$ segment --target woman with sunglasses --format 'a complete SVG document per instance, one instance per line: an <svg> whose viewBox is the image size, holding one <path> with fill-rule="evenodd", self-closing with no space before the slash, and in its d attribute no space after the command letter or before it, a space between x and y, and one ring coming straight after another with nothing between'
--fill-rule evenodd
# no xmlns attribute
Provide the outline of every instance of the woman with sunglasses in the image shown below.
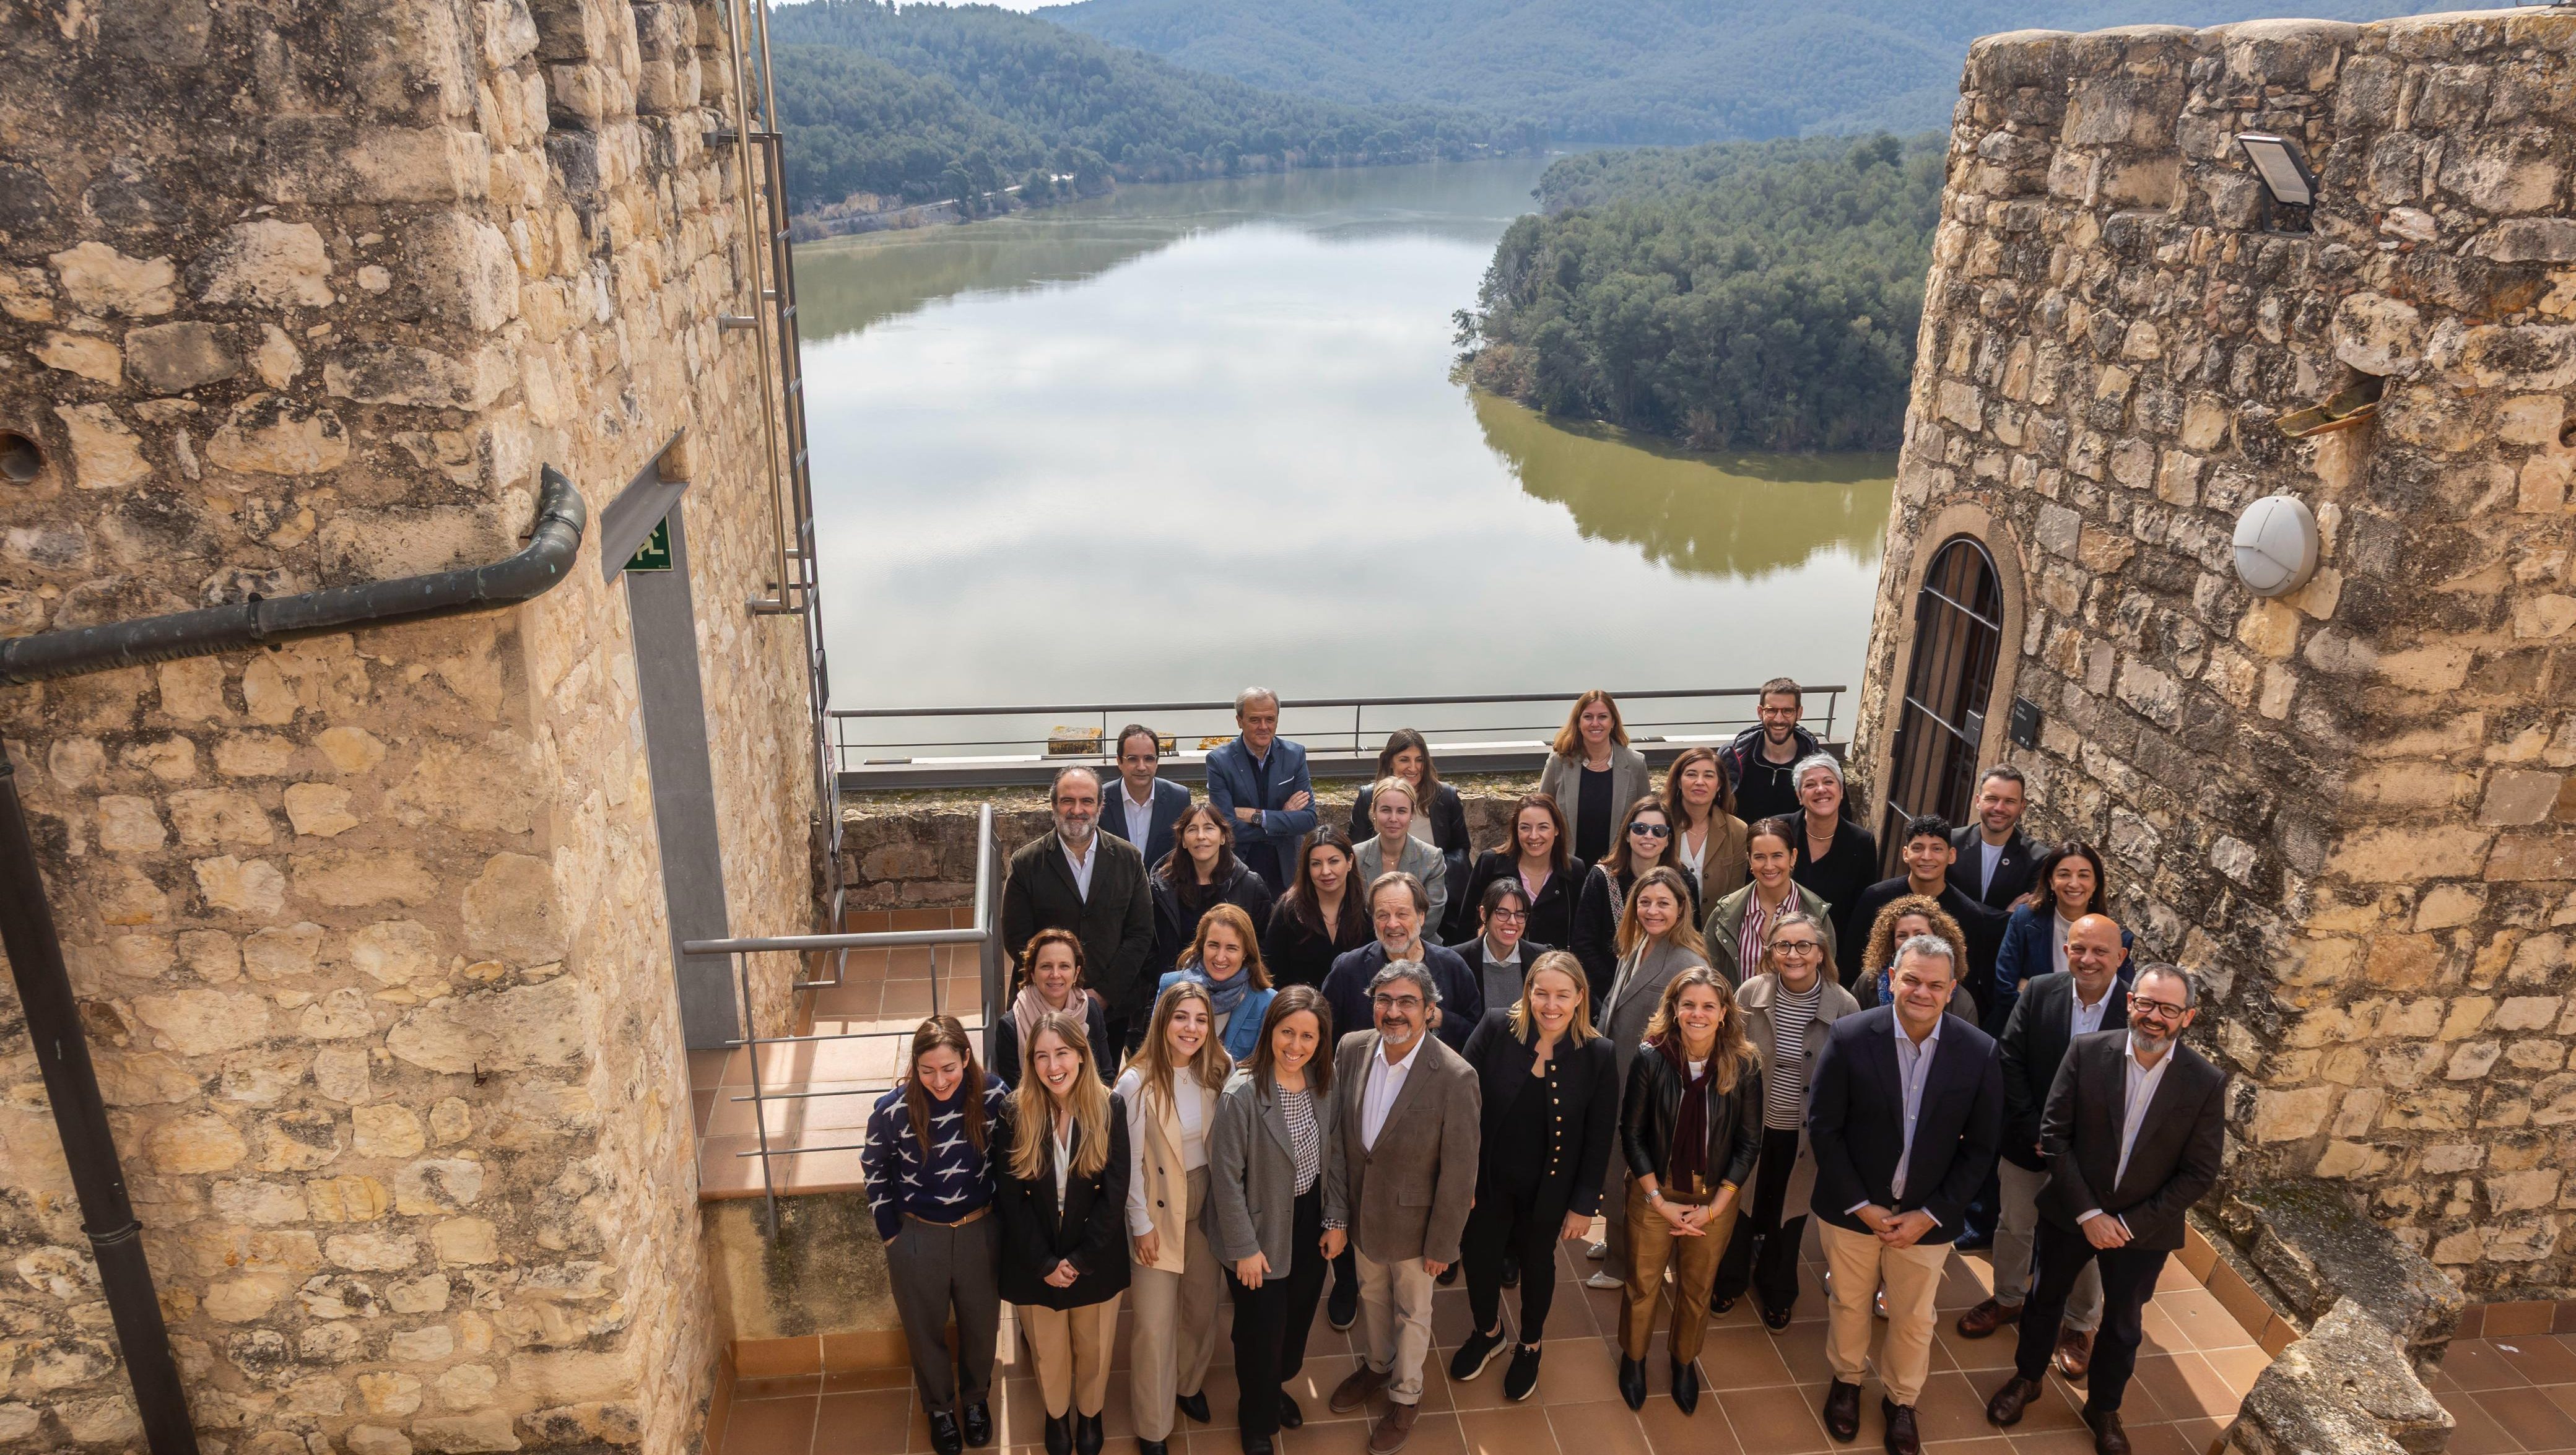
<svg viewBox="0 0 2576 1455"><path fill-rule="evenodd" d="M1588 970L1596 1003L1606 1002L1620 953L1614 943L1628 894L1648 872L1671 864L1672 818L1660 800L1641 796L1626 808L1616 840L1607 856L1592 868L1577 899L1569 947ZM1685 912L1694 927L1699 921L1700 901L1687 876L1677 871L1686 892Z"/></svg>

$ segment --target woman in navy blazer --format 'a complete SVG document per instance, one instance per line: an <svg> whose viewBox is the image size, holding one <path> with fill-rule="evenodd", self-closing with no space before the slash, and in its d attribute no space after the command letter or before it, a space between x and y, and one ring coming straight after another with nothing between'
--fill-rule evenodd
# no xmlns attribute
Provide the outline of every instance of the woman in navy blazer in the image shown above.
<svg viewBox="0 0 2576 1455"><path fill-rule="evenodd" d="M2007 1026L2022 983L2062 970L2063 928L2087 914L2107 915L2107 879L2099 852L2081 841L2068 840L2051 849L2035 866L2031 893L2013 911L2004 931L1995 969L1992 1005L1984 1008L1984 1025L1989 1035L1997 1035ZM2117 973L2118 983L2125 988L2133 974L2129 953L2135 936L2122 928L2123 961Z"/></svg>

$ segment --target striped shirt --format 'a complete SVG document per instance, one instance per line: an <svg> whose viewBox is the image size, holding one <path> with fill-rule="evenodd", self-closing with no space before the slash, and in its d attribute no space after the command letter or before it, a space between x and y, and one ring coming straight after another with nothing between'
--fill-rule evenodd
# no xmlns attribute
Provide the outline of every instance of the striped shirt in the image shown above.
<svg viewBox="0 0 2576 1455"><path fill-rule="evenodd" d="M1292 1091L1282 1088L1279 1092L1280 1104L1289 1134L1295 1169L1295 1193L1301 1196L1313 1188L1320 1174L1320 1135L1311 1091L1303 1089Z"/></svg>
<svg viewBox="0 0 2576 1455"><path fill-rule="evenodd" d="M1796 889L1791 886L1777 911L1763 903L1759 885L1754 885L1748 891L1745 911L1738 931L1738 962L1740 975L1745 979L1762 972L1764 964L1765 932L1775 914L1784 912L1796 906Z"/></svg>
<svg viewBox="0 0 2576 1455"><path fill-rule="evenodd" d="M1764 1129L1789 1132L1801 1126L1805 1109L1807 1070L1803 1054L1808 1035L1821 1001L1825 981L1821 972L1804 993L1790 993L1776 981L1771 1013L1772 1044L1764 1076Z"/></svg>

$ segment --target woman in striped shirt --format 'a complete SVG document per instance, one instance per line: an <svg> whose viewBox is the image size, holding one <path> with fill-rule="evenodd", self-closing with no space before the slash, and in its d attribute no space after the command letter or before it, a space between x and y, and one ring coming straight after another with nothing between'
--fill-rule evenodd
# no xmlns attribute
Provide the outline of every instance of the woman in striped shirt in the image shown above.
<svg viewBox="0 0 2576 1455"><path fill-rule="evenodd" d="M1733 986L1739 986L1748 973L1760 973L1769 928L1781 915L1792 911L1812 916L1823 925L1829 966L1833 959L1836 940L1829 904L1792 878L1801 829L1796 819L1780 816L1755 823L1747 835L1749 882L1708 909L1704 932L1708 962Z"/></svg>

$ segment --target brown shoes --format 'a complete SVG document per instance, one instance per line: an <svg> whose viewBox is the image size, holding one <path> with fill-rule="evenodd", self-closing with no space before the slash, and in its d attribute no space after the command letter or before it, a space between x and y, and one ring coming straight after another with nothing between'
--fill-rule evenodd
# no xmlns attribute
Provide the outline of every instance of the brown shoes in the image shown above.
<svg viewBox="0 0 2576 1455"><path fill-rule="evenodd" d="M2038 1381L2015 1375L1996 1391L1987 1404L1986 1416L1990 1423L2002 1427L2012 1427L2021 1420L2027 1406L2040 1394L2042 1387Z"/></svg>
<svg viewBox="0 0 2576 1455"><path fill-rule="evenodd" d="M2087 1412L2083 1417L2094 1433L2094 1444L2097 1455L2131 1455L2131 1445L2117 1411L2111 1411L2097 1415Z"/></svg>
<svg viewBox="0 0 2576 1455"><path fill-rule="evenodd" d="M2003 1327L2018 1324L2022 1307L2019 1303L2007 1304L1993 1298L1988 1298L1958 1316L1954 1327L1963 1338L1978 1339L1989 1337Z"/></svg>
<svg viewBox="0 0 2576 1455"><path fill-rule="evenodd" d="M2070 1382L2084 1382L2088 1374L2094 1338L2093 1334L2065 1328L2061 1333L2054 1355L2054 1363L2060 1374Z"/></svg>
<svg viewBox="0 0 2576 1455"><path fill-rule="evenodd" d="M1887 1455L1921 1455L1921 1445L1913 1406L1899 1405L1882 1398L1882 1413L1885 1423L1884 1446Z"/></svg>
<svg viewBox="0 0 2576 1455"><path fill-rule="evenodd" d="M1375 1371L1363 1360L1354 1371L1336 1386L1329 1400L1331 1410L1336 1413L1348 1413L1362 1407L1391 1381L1391 1371Z"/></svg>
<svg viewBox="0 0 2576 1455"><path fill-rule="evenodd" d="M1370 1455L1393 1455L1405 1447L1417 1417L1417 1406L1410 1404L1392 1403L1372 1430L1367 1447Z"/></svg>

